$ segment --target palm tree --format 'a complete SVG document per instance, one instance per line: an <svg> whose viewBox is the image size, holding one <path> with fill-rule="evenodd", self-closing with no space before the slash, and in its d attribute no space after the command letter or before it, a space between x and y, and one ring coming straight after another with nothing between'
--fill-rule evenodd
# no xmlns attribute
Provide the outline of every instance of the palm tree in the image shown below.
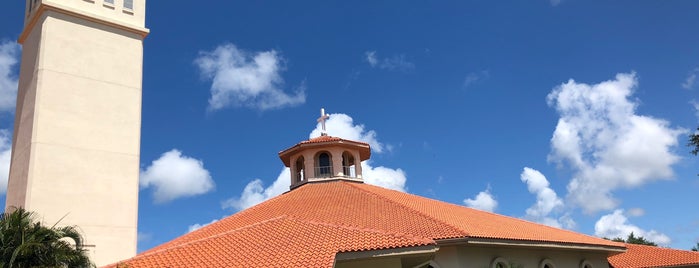
<svg viewBox="0 0 699 268"><path fill-rule="evenodd" d="M27 211L22 208L17 208L12 211L0 214L0 268L50 267L75 267L79 268L88 267L95 267L87 255L87 251L83 247L83 239L75 226L58 227L55 225L51 227L44 226L35 219L35 214Z"/></svg>

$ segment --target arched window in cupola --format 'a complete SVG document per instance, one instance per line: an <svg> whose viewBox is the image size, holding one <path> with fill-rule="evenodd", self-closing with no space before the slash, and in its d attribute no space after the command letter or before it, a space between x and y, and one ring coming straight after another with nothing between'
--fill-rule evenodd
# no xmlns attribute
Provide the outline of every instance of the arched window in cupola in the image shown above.
<svg viewBox="0 0 699 268"><path fill-rule="evenodd" d="M315 173L316 177L321 178L328 177L332 177L332 157L329 152L323 151L319 153L318 152L316 159Z"/></svg>

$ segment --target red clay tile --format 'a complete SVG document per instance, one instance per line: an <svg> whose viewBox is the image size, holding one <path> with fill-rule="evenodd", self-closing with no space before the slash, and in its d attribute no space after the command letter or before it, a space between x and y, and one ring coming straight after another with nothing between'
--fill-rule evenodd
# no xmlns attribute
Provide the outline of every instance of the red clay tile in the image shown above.
<svg viewBox="0 0 699 268"><path fill-rule="evenodd" d="M625 253L616 255L608 258L610 265L615 268L658 267L686 267L692 264L695 267L699 266L699 252L681 250L633 244L626 244L627 250Z"/></svg>
<svg viewBox="0 0 699 268"><path fill-rule="evenodd" d="M238 267L247 265L273 267L295 266L304 267L331 267L336 253L340 252L398 248L435 244L436 240L448 238L478 238L552 242L562 244L604 246L623 249L623 244L496 214L490 213L362 183L343 181L331 181L306 184L286 193L156 247L126 261L131 268L148 267Z"/></svg>

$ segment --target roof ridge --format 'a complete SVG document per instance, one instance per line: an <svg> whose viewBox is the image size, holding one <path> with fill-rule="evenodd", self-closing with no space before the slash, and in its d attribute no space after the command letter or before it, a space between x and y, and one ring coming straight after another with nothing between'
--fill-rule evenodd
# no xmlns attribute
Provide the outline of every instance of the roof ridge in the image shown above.
<svg viewBox="0 0 699 268"><path fill-rule="evenodd" d="M228 234L247 229L257 226L280 220L287 218L291 218L284 214L279 216L262 221L252 224L243 226L238 228L215 234L215 235L208 236L198 239L178 244L173 246L160 249L155 251L137 255L129 259L120 261L121 262L127 262L135 259L157 254L159 253L168 251L183 247L192 244L223 236Z"/></svg>
<svg viewBox="0 0 699 268"><path fill-rule="evenodd" d="M471 235L467 232L459 228L440 219L438 219L427 214L398 202L392 200L383 196L373 192L365 190L358 186L359 184L351 183L347 183L348 185L368 194L376 196L381 199L399 206L414 212L419 215L423 217L434 221L449 227L454 230L458 233L463 233L465 238ZM386 188L380 187L384 189L391 190ZM341 183L345 183L344 181L340 181ZM378 185L373 187L379 187ZM433 240L435 238L430 238ZM405 193L408 194L410 193ZM449 237L444 237L447 238Z"/></svg>

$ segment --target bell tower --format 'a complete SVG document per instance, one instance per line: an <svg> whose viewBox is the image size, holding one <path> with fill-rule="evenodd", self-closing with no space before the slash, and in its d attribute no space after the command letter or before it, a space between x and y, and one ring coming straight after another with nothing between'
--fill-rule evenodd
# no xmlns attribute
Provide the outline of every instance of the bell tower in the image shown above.
<svg viewBox="0 0 699 268"><path fill-rule="evenodd" d="M26 0L24 29L18 41L23 46L16 110L10 172L5 208L21 207L39 214L45 224L78 225L82 231L92 260L99 266L134 256L136 252L142 85L143 41L149 31L145 26L145 0Z"/></svg>
<svg viewBox="0 0 699 268"><path fill-rule="evenodd" d="M321 109L321 115L318 121L321 125L322 129L321 136L310 139L299 143L283 151L279 152L279 156L285 166L290 168L291 178L291 183L290 188L293 189L307 183L328 181L331 180L343 180L359 182L363 182L362 175L361 161L369 159L371 153L369 144L362 142L348 140L336 137L328 136L325 127L325 121L330 118L325 113L324 109Z"/></svg>

